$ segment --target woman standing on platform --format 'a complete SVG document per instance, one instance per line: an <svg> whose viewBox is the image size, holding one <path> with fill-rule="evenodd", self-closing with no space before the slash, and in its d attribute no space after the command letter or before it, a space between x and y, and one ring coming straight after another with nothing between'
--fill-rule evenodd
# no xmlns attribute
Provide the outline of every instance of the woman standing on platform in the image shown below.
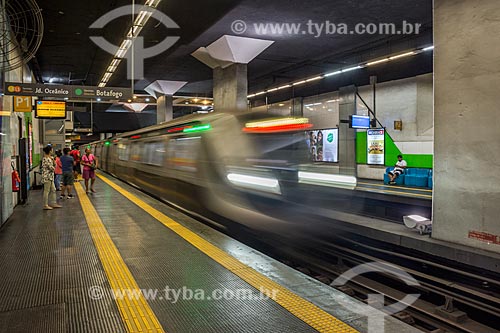
<svg viewBox="0 0 500 333"><path fill-rule="evenodd" d="M60 191L61 189L60 187L63 170L62 172L62 164L60 159L62 155L62 152L59 150L56 151L55 166L55 178L54 180L56 191Z"/></svg>
<svg viewBox="0 0 500 333"><path fill-rule="evenodd" d="M51 210L54 208L61 208L62 206L58 205L56 199L56 191L54 183L55 162L52 156L51 157L52 147L47 145L44 149L43 147L44 155L42 162L41 168L42 174L42 183L44 188L43 195L44 210ZM49 206L49 196L50 200L53 204Z"/></svg>

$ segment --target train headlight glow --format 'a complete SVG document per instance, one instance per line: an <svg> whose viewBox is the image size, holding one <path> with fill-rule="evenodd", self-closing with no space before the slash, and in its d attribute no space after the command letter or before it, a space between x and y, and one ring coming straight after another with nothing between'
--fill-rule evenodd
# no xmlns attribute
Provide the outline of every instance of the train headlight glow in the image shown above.
<svg viewBox="0 0 500 333"><path fill-rule="evenodd" d="M279 194L281 194L279 182L277 179L273 178L264 177L248 175L233 173L229 173L226 178L233 184L240 187L268 192Z"/></svg>
<svg viewBox="0 0 500 333"><path fill-rule="evenodd" d="M338 187L352 189L356 187L357 183L357 179L353 176L333 174L319 173L299 171L298 174L299 182L303 183L307 183L315 185Z"/></svg>

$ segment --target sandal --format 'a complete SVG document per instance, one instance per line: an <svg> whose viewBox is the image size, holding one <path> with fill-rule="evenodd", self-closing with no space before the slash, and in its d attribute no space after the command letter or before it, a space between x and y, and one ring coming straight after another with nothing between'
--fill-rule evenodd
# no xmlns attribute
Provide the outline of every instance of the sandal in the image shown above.
<svg viewBox="0 0 500 333"><path fill-rule="evenodd" d="M44 205L43 210L51 210L54 209L50 206L45 206Z"/></svg>

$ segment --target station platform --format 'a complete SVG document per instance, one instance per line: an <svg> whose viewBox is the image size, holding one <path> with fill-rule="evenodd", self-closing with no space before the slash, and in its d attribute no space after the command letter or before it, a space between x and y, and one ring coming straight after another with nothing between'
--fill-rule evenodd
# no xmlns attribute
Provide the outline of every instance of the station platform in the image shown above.
<svg viewBox="0 0 500 333"><path fill-rule="evenodd" d="M77 198L60 200L63 208L43 212L40 191L31 191L28 204L16 208L13 215L0 231L0 266L3 276L0 280L0 332L283 332L369 332L366 313L382 315L380 312L253 249L193 219L141 192L107 175L99 174L94 194L86 194L81 184L75 184ZM383 316L384 321L370 324L370 332L421 332L389 316Z"/></svg>
<svg viewBox="0 0 500 333"><path fill-rule="evenodd" d="M356 190L359 191L363 191L375 193L379 193L391 196L400 196L412 198L416 198L424 200L432 200L432 189L426 188L395 185L387 185L380 181L368 179L359 179L357 183Z"/></svg>

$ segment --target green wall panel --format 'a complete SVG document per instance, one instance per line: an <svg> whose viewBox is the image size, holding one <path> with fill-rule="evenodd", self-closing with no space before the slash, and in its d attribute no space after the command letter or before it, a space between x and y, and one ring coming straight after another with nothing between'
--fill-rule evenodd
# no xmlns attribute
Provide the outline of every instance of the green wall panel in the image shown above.
<svg viewBox="0 0 500 333"><path fill-rule="evenodd" d="M408 163L408 167L423 168L433 168L433 154L405 154L401 152L392 139L386 132L385 135L385 147L386 153L385 158L386 166L392 166L396 163L397 159L397 155L401 154ZM356 135L356 160L357 164L367 164L367 133L363 131L358 131Z"/></svg>

